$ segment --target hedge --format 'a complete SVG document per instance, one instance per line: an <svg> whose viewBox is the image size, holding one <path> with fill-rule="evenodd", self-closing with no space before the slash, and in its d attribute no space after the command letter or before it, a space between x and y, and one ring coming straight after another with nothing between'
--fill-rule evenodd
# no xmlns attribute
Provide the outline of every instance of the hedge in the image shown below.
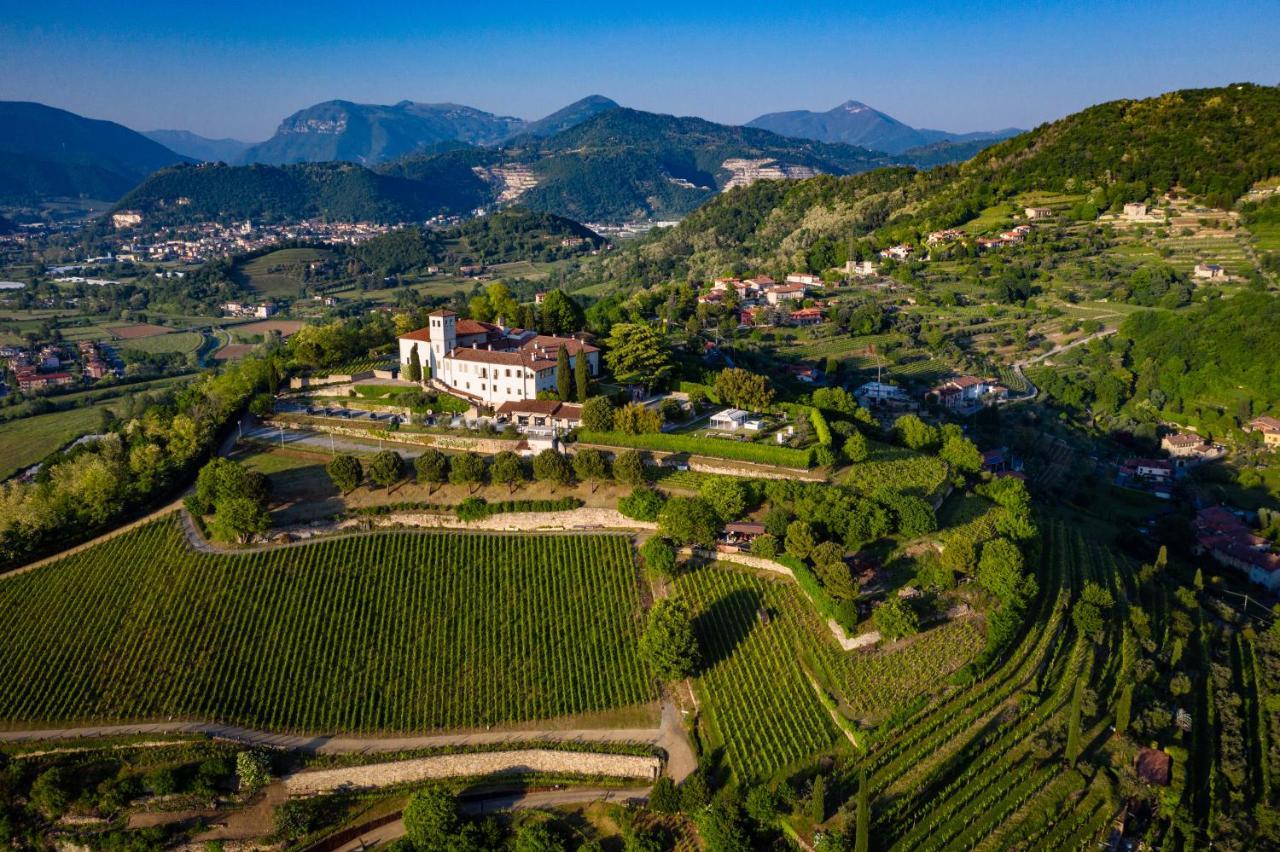
<svg viewBox="0 0 1280 852"><path fill-rule="evenodd" d="M584 506L584 502L577 497L568 496L555 500L515 500L490 503L482 498L474 497L466 498L458 505L423 502L401 502L362 507L353 511L356 516L381 516L399 512L411 511L416 512L455 513L459 519L464 521L477 520L497 514L523 512L568 511Z"/></svg>
<svg viewBox="0 0 1280 852"><path fill-rule="evenodd" d="M820 445L827 447L832 446L832 437L830 429L825 417L821 411L815 407L809 408L809 416Z"/></svg>
<svg viewBox="0 0 1280 852"><path fill-rule="evenodd" d="M828 593L812 570L801 560L786 554L780 554L772 560L790 569L794 574L797 584L813 602L815 608L822 617L834 620L851 633L856 626L856 615L853 619L849 618L850 613Z"/></svg>
<svg viewBox="0 0 1280 852"><path fill-rule="evenodd" d="M795 468L808 468L812 461L809 449L795 449L781 446L740 442L724 439L662 433L633 435L619 432L596 432L580 431L576 437L582 443L664 452L693 454L775 466Z"/></svg>

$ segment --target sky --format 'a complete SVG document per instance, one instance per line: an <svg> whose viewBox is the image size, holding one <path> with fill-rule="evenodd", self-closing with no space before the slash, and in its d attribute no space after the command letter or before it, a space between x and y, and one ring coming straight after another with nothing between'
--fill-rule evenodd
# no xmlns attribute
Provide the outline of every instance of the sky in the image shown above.
<svg viewBox="0 0 1280 852"><path fill-rule="evenodd" d="M912 125L958 132L1036 125L1105 100L1244 81L1280 85L1280 5L1269 2L914 2L802 2L555 3L478 0L445 3L233 2L0 2L0 100L33 100L139 129L185 129L207 136L257 141L269 137L284 116L331 98L373 103L453 101L504 115L537 118L587 94L604 94L626 106L738 124L766 112L794 109L826 110L849 99L860 100Z"/></svg>

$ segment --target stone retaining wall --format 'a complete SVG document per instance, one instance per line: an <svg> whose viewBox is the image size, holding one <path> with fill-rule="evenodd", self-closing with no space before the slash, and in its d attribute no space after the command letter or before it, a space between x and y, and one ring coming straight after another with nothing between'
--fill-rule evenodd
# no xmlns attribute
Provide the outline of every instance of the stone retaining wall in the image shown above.
<svg viewBox="0 0 1280 852"><path fill-rule="evenodd" d="M519 441L515 439L503 439L429 433L418 433L377 429L362 429L319 422L296 423L272 419L263 423L272 428L299 429L314 432L404 444L454 450L469 450L484 454L494 454L509 450L515 451Z"/></svg>
<svg viewBox="0 0 1280 852"><path fill-rule="evenodd" d="M552 773L656 780L661 770L661 761L658 757L563 751L547 749L528 749L512 751L465 753L433 756L402 761L325 770L305 771L286 777L283 782L288 796L314 795L342 788L372 788L443 778L535 773Z"/></svg>

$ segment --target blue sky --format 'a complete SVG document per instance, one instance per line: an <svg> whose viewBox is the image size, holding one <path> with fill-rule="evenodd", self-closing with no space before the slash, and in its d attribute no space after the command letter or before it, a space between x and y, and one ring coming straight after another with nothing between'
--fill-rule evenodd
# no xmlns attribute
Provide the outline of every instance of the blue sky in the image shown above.
<svg viewBox="0 0 1280 852"><path fill-rule="evenodd" d="M1280 15L1275 2L1039 2L729 3L425 2L416 4L228 2L34 3L0 0L0 100L35 100L141 129L176 128L253 140L267 138L285 114L333 97L364 102L449 101L534 119L586 94L603 93L628 106L740 124L763 112L797 108L826 109L853 97L911 124L955 131L1032 126L1100 101L1245 80L1280 84Z"/></svg>

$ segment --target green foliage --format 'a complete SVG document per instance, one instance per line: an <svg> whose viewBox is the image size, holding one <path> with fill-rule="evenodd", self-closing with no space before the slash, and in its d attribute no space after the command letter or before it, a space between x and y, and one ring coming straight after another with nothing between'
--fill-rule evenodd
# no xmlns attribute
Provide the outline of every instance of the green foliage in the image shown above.
<svg viewBox="0 0 1280 852"><path fill-rule="evenodd" d="M868 457L869 453L867 439L858 431L853 431L846 437L841 447L841 453L848 462L855 464L865 461Z"/></svg>
<svg viewBox="0 0 1280 852"><path fill-rule="evenodd" d="M448 847L459 827L460 819L456 797L452 791L441 785L433 783L415 791L404 808L403 819L406 835L417 849L443 849Z"/></svg>
<svg viewBox="0 0 1280 852"><path fill-rule="evenodd" d="M916 415L908 414L899 417L895 422L893 428L895 440L909 449L917 451L927 451L936 447L940 441L940 434L937 428L927 424Z"/></svg>
<svg viewBox="0 0 1280 852"><path fill-rule="evenodd" d="M581 417L581 427L588 432L607 432L613 430L614 409L611 400L606 396L597 396L586 400L583 405Z"/></svg>
<svg viewBox="0 0 1280 852"><path fill-rule="evenodd" d="M658 515L658 524L660 533L675 542L683 544L694 544L709 548L714 546L722 525L713 507L707 501L700 498L670 497L663 506Z"/></svg>
<svg viewBox="0 0 1280 852"><path fill-rule="evenodd" d="M449 479L449 461L447 456L439 450L432 448L426 448L414 460L415 473L417 482L421 484L441 484Z"/></svg>
<svg viewBox="0 0 1280 852"><path fill-rule="evenodd" d="M490 469L490 478L493 483L507 485L509 490L513 490L525 480L525 468L524 463L520 456L512 451L503 451L494 456Z"/></svg>
<svg viewBox="0 0 1280 852"><path fill-rule="evenodd" d="M723 523L729 523L741 517L748 508L748 490L744 482L736 477L724 476L713 476L704 481L699 490L699 496L710 504L716 514Z"/></svg>
<svg viewBox="0 0 1280 852"><path fill-rule="evenodd" d="M772 405L774 394L766 377L740 368L727 368L719 372L715 377L714 388L716 395L726 404L749 411L765 411Z"/></svg>
<svg viewBox="0 0 1280 852"><path fill-rule="evenodd" d="M605 362L617 381L624 384L638 384L651 388L666 382L674 369L668 344L663 334L647 325L627 323L618 323L611 328L606 343Z"/></svg>
<svg viewBox="0 0 1280 852"><path fill-rule="evenodd" d="M644 485L647 481L646 466L642 454L636 450L626 450L616 455L613 465L613 473L615 480L622 484L638 487Z"/></svg>
<svg viewBox="0 0 1280 852"><path fill-rule="evenodd" d="M255 792L270 781L270 764L266 755L257 751L240 751L236 757L236 775L240 790L249 793Z"/></svg>
<svg viewBox="0 0 1280 852"><path fill-rule="evenodd" d="M405 379L412 382L417 382L422 380L423 376L421 358L418 351L418 347L415 343L410 351L410 359L405 371Z"/></svg>
<svg viewBox="0 0 1280 852"><path fill-rule="evenodd" d="M865 769L860 774L858 789L856 796L856 811L855 852L867 852L869 847L871 828L869 790Z"/></svg>
<svg viewBox="0 0 1280 852"><path fill-rule="evenodd" d="M572 458L572 465L574 474L579 481L591 483L593 492L601 480L607 479L609 474L605 456L599 449L589 448L577 449Z"/></svg>
<svg viewBox="0 0 1280 852"><path fill-rule="evenodd" d="M1097 642L1101 641L1103 632L1106 625L1104 614L1114 603L1110 592L1090 580L1082 590L1080 598L1074 604L1072 610L1072 619L1079 633Z"/></svg>
<svg viewBox="0 0 1280 852"><path fill-rule="evenodd" d="M649 801L650 810L663 814L671 814L678 813L681 808L681 799L680 792L671 778L665 775L656 780L650 792Z"/></svg>
<svg viewBox="0 0 1280 852"><path fill-rule="evenodd" d="M785 547L788 555L801 560L808 558L816 544L812 529L809 524L801 520L795 520L787 528Z"/></svg>
<svg viewBox="0 0 1280 852"><path fill-rule="evenodd" d="M758 536L752 541L751 550L753 554L764 558L771 559L775 558L778 554L778 540L772 535L767 533Z"/></svg>
<svg viewBox="0 0 1280 852"><path fill-rule="evenodd" d="M885 640L891 641L917 633L919 628L918 615L898 596L890 596L887 600L874 609L872 619L877 629Z"/></svg>
<svg viewBox="0 0 1280 852"><path fill-rule="evenodd" d="M572 400L572 375L567 347L561 346L557 351L557 363L555 376L557 392L560 400L567 401Z"/></svg>
<svg viewBox="0 0 1280 852"><path fill-rule="evenodd" d="M453 456L449 464L448 480L451 484L472 486L470 490L474 490L474 486L481 484L485 481L487 471L484 458L475 452L466 452Z"/></svg>
<svg viewBox="0 0 1280 852"><path fill-rule="evenodd" d="M969 439L961 436L955 436L945 439L938 455L943 460L959 471L970 474L975 474L982 470L982 455L975 444Z"/></svg>
<svg viewBox="0 0 1280 852"><path fill-rule="evenodd" d="M610 446L675 453L685 453L737 460L780 467L807 468L811 459L809 451L767 444L758 444L727 440L719 438L705 438L669 433L641 434L628 434L621 432L595 433L584 429L578 436L581 442Z"/></svg>
<svg viewBox="0 0 1280 852"><path fill-rule="evenodd" d="M392 450L384 450L377 453L371 461L368 470L368 475L371 481L383 487L388 488L400 481L404 475L404 460L398 453Z"/></svg>
<svg viewBox="0 0 1280 852"><path fill-rule="evenodd" d="M640 548L640 554L645 570L653 576L668 579L674 576L676 565L676 553L669 543L662 538L654 536L648 539Z"/></svg>
<svg viewBox="0 0 1280 852"><path fill-rule="evenodd" d="M663 424L663 418L660 412L637 402L627 404L613 412L612 423L615 431L628 435L638 435L655 434L660 432Z"/></svg>
<svg viewBox="0 0 1280 852"><path fill-rule="evenodd" d="M667 597L655 602L649 613L646 628L640 639L640 652L658 676L665 680L680 679L692 675L698 665L700 653L687 604L679 598Z"/></svg>
<svg viewBox="0 0 1280 852"><path fill-rule="evenodd" d="M532 467L534 477L537 481L549 483L554 486L562 486L570 484L573 479L573 470L569 462L561 452L551 448L540 451L534 458Z"/></svg>
<svg viewBox="0 0 1280 852"><path fill-rule="evenodd" d="M589 360L585 353L574 359L574 373L575 395L579 403L585 403L588 399L590 388L590 379Z"/></svg>
<svg viewBox="0 0 1280 852"><path fill-rule="evenodd" d="M572 297L560 290L556 289L547 292L538 310L538 330L544 334L561 335L573 334L582 330L585 324L585 317L582 309Z"/></svg>
<svg viewBox="0 0 1280 852"><path fill-rule="evenodd" d="M1071 701L1068 718L1067 738L1065 754L1068 765L1074 767L1080 757L1082 745L1082 703L1085 684L1085 677L1081 676L1076 679Z"/></svg>

